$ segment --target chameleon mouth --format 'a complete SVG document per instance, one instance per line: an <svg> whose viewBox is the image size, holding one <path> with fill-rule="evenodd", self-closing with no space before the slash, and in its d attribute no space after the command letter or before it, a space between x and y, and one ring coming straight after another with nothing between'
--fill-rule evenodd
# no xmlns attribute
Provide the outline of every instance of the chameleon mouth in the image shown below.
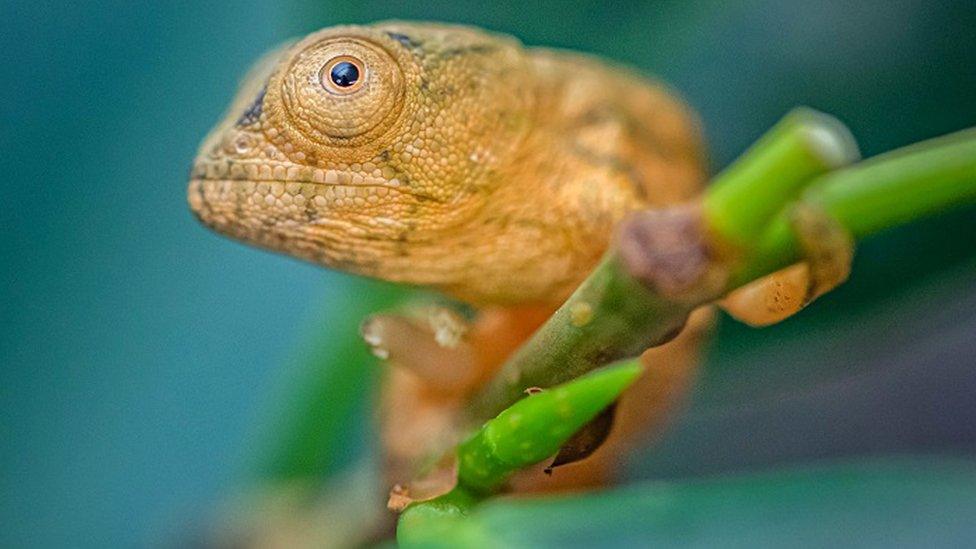
<svg viewBox="0 0 976 549"><path fill-rule="evenodd" d="M310 184L351 187L380 187L403 192L403 183L396 177L387 178L380 175L366 175L341 170L314 168L306 166L268 162L245 162L229 160L207 160L196 162L191 171L190 180L201 180L247 181L255 183L266 182Z"/></svg>
<svg viewBox="0 0 976 549"><path fill-rule="evenodd" d="M326 221L328 212L346 209L365 209L401 195L412 194L397 178L389 179L336 170L328 170L290 164L207 159L197 161L191 170L188 198L192 211L206 224L215 228L237 223L276 220Z"/></svg>
<svg viewBox="0 0 976 549"><path fill-rule="evenodd" d="M382 209L391 201L399 201L399 196L411 194L399 180L364 176L347 172L265 162L261 163L206 159L196 162L191 170L187 196L191 210L201 222L219 232L248 241L268 241L271 236L287 234L295 239L311 227L323 229L340 226L349 219Z"/></svg>

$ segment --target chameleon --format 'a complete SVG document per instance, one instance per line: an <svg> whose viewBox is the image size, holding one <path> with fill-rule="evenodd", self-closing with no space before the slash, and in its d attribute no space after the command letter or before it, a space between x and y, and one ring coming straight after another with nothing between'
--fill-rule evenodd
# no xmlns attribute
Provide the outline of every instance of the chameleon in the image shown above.
<svg viewBox="0 0 976 549"><path fill-rule="evenodd" d="M415 328L388 317L386 325L403 344L393 353L439 363L419 366L431 375L478 359L496 366L575 289L606 251L618 221L635 210L685 204L699 196L707 176L704 139L695 112L668 87L610 61L580 53L524 46L513 37L458 25L391 21L369 25L326 28L265 55L248 74L222 121L206 136L190 171L188 205L203 224L234 239L342 271L436 290L484 311L473 330L467 356L453 348L444 352ZM688 383L707 319L691 323L672 343L648 351L654 380L632 388L620 403L617 415L644 424L663 413ZM464 390L453 380L437 406L428 406L432 387L418 387L416 378L392 372L386 447L402 457L421 448L433 425L448 425ZM775 322L798 311L810 294L810 270L802 264L759 280L721 304L735 316L757 325ZM585 481L577 474L576 485L600 483L602 468ZM422 422L404 409L426 414Z"/></svg>

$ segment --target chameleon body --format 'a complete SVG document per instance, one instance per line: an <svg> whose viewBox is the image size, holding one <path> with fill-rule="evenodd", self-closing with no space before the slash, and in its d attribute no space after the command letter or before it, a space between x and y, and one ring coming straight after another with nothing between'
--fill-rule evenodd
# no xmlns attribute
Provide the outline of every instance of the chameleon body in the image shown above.
<svg viewBox="0 0 976 549"><path fill-rule="evenodd" d="M704 176L702 146L693 114L664 87L600 59L572 53L524 47L513 38L466 27L421 23L388 22L369 26L345 26L322 30L265 57L245 81L225 118L207 137L192 168L187 199L202 223L233 238L340 270L392 281L430 287L476 305L557 304L583 279L607 247L615 223L635 209L687 200L698 193Z"/></svg>

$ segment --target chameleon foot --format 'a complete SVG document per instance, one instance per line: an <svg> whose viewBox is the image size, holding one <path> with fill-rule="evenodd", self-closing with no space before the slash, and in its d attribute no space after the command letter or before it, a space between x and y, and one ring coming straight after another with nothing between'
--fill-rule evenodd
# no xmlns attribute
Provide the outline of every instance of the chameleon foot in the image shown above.
<svg viewBox="0 0 976 549"><path fill-rule="evenodd" d="M817 298L844 282L848 277L853 256L853 242L849 234L829 216L814 206L800 204L791 211L791 223L805 259L801 262L761 278L730 293L719 305L734 318L752 326L765 326L777 323L793 315Z"/></svg>
<svg viewBox="0 0 976 549"><path fill-rule="evenodd" d="M431 307L412 314L379 314L367 318L361 326L362 337L370 346L374 355L412 373L420 379L426 389L436 392L451 393L467 390L477 377L477 358L474 349L462 338L468 329L468 323L452 311L441 307Z"/></svg>

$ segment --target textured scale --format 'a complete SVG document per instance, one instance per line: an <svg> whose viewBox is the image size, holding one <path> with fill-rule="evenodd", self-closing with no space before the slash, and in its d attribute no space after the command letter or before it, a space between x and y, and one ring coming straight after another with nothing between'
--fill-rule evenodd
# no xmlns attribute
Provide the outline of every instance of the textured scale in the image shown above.
<svg viewBox="0 0 976 549"><path fill-rule="evenodd" d="M247 77L224 120L206 137L192 169L188 197L192 210L207 226L237 239L337 269L388 280L432 287L474 304L557 304L583 279L606 248L615 223L632 209L687 200L699 192L704 173L700 138L692 113L666 89L605 61L573 53L523 47L513 38L466 27L421 23L386 22L370 26L347 26L321 30L264 57ZM345 60L359 68L359 80L343 89L330 80L330 68Z"/></svg>

